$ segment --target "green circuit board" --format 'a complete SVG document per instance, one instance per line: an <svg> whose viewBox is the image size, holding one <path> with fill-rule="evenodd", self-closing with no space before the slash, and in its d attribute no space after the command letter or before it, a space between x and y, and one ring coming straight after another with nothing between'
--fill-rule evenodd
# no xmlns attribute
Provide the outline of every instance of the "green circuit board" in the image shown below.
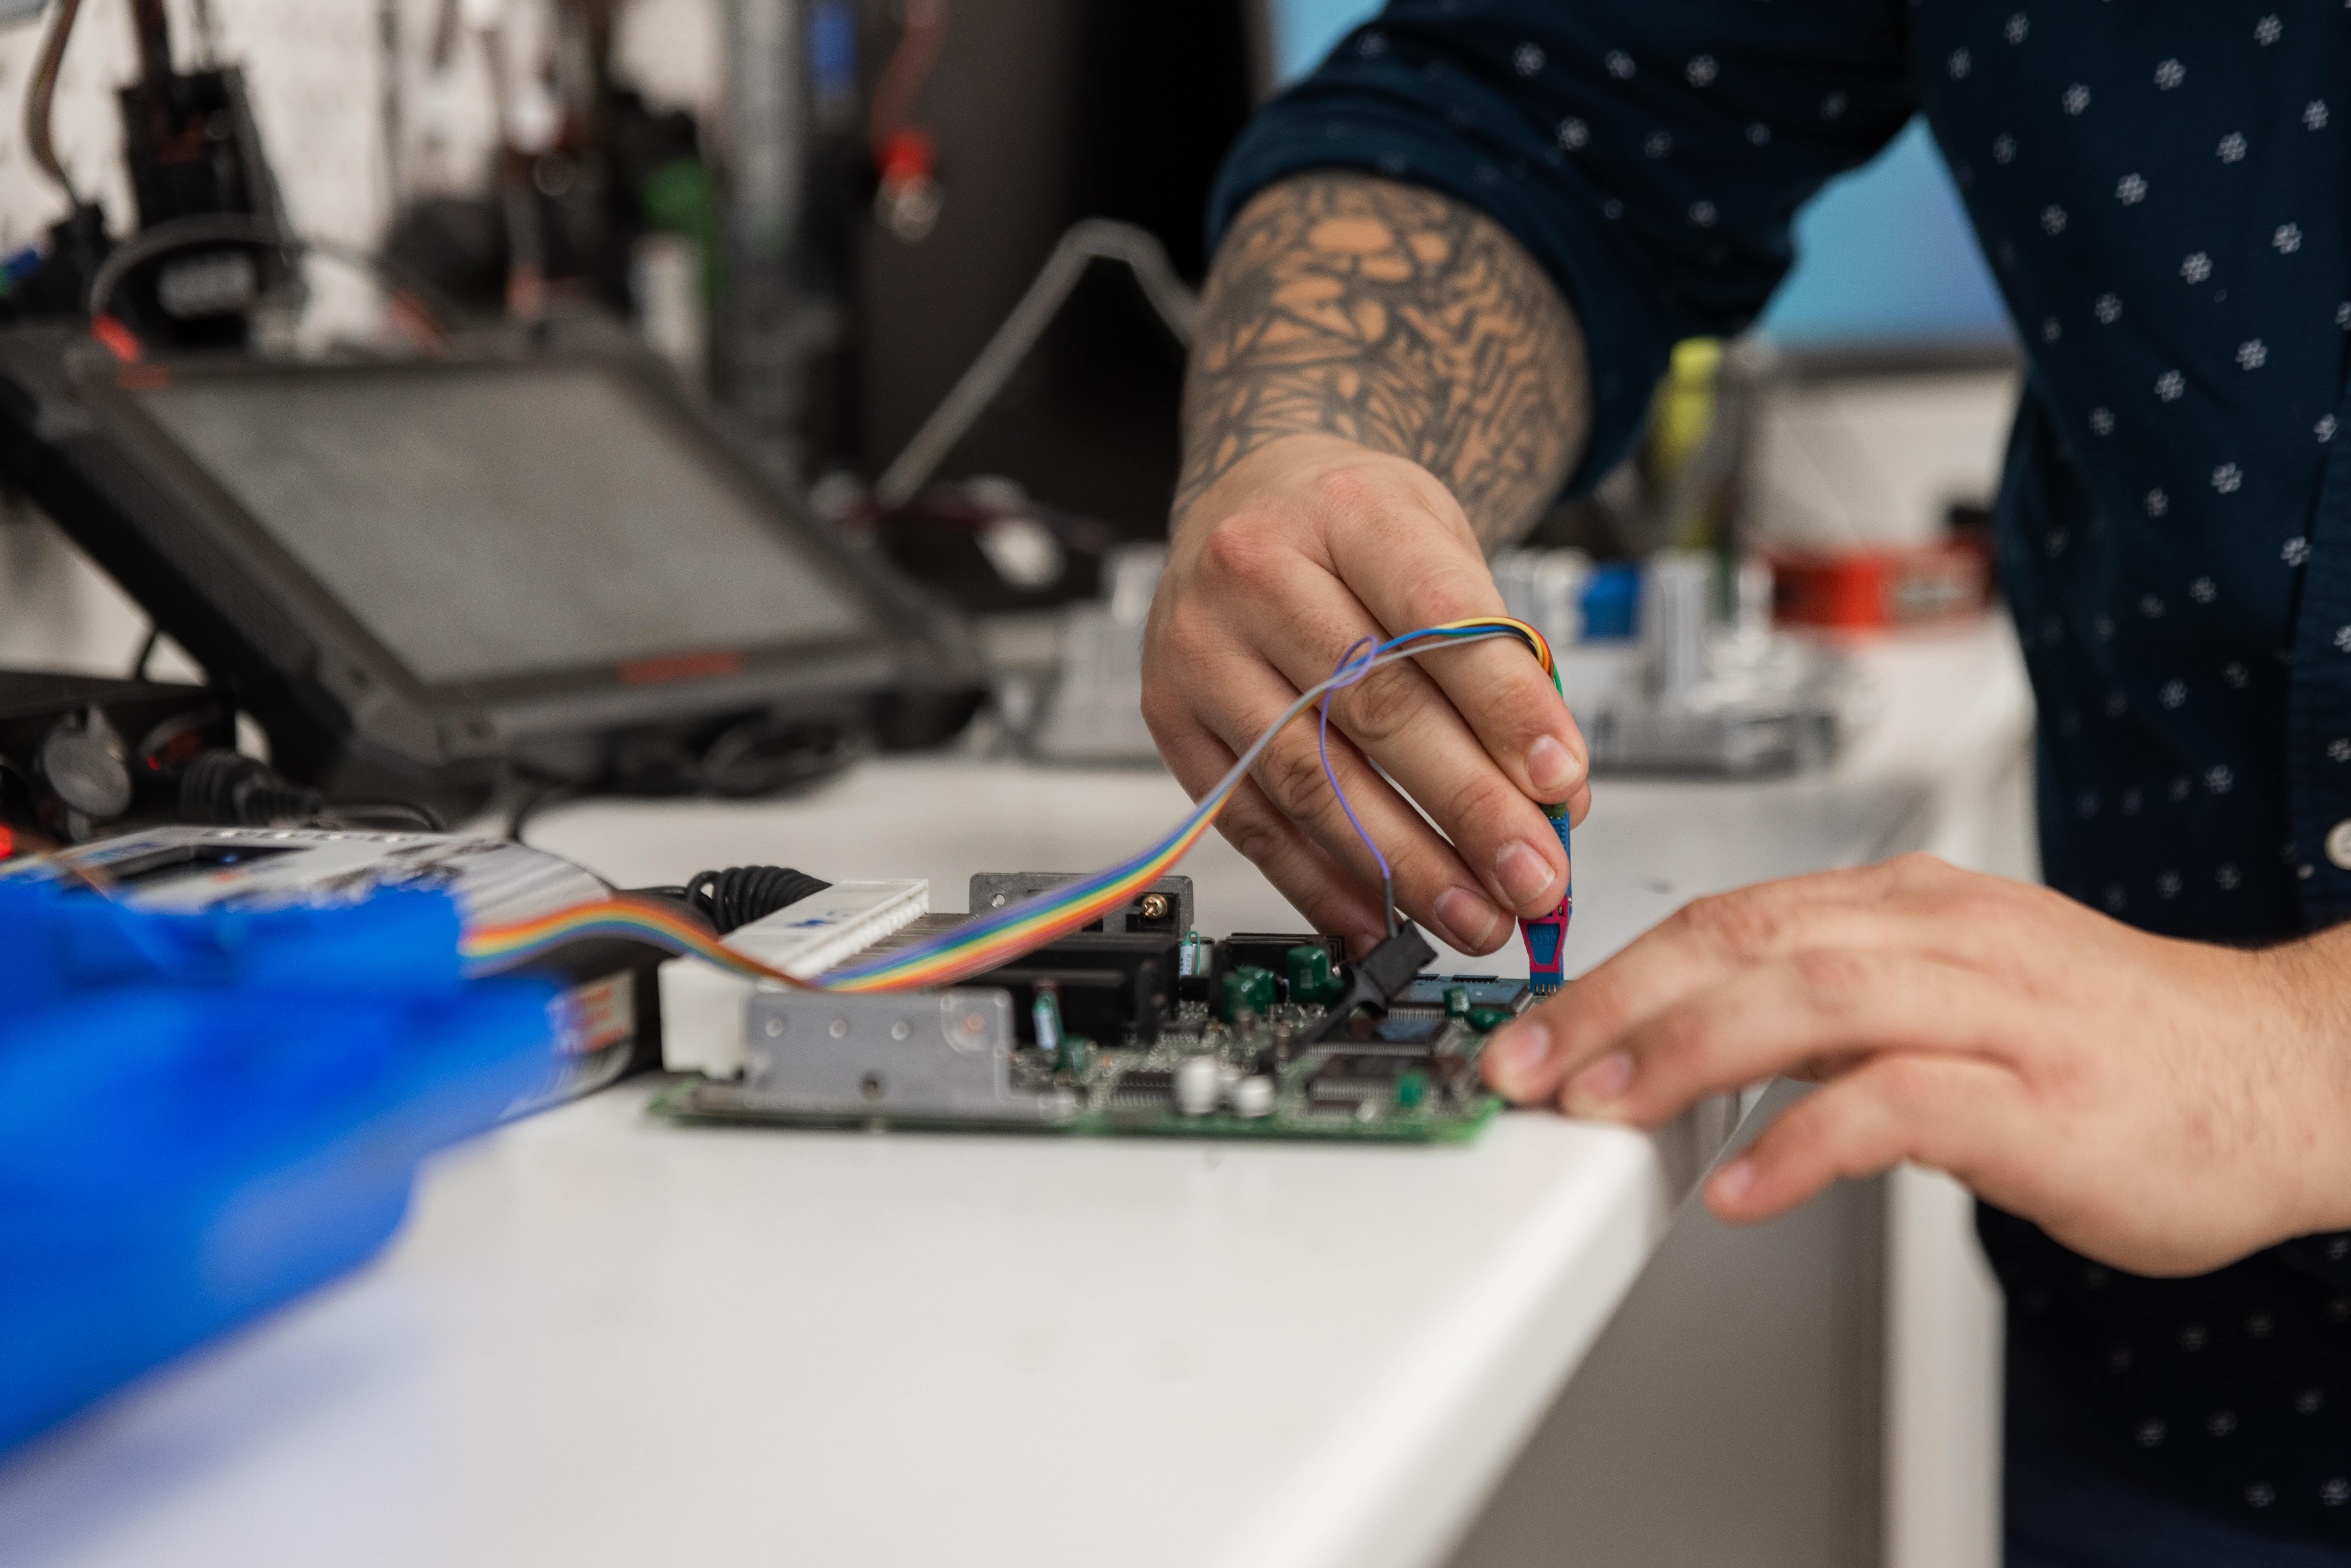
<svg viewBox="0 0 2351 1568"><path fill-rule="evenodd" d="M795 1126L1022 1131L1086 1135L1311 1139L1383 1142L1461 1142L1476 1137L1502 1106L1484 1086L1479 1061L1491 1030L1523 1010L1532 1000L1525 981L1486 976L1422 976L1394 998L1383 1016L1354 1015L1327 1040L1305 1043L1327 1015L1321 1007L1278 1002L1235 1026L1196 1001L1171 1009L1148 1046L1050 1051L1026 1044L1007 1055L1003 1088L1038 1111L1033 1120L1012 1122L998 1116L897 1111L868 1114L780 1106L751 1083L693 1076L670 1086L653 1102L653 1113L674 1121Z"/></svg>

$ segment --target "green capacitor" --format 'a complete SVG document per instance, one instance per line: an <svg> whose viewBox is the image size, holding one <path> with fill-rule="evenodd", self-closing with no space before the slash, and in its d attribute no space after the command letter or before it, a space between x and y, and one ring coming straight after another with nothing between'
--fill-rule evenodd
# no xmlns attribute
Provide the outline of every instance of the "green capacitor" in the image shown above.
<svg viewBox="0 0 2351 1568"><path fill-rule="evenodd" d="M1060 1010L1058 985L1046 979L1035 987L1031 1009L1034 1040L1037 1047L1058 1060L1065 1033Z"/></svg>
<svg viewBox="0 0 2351 1568"><path fill-rule="evenodd" d="M1448 1019L1466 1019L1470 1016L1469 992L1466 987L1457 985L1447 987L1443 993L1445 1013Z"/></svg>
<svg viewBox="0 0 2351 1568"><path fill-rule="evenodd" d="M1236 1022L1239 1012L1246 1009L1264 1017L1275 1001L1275 977L1271 971L1253 966L1243 966L1226 973L1222 981L1218 1015L1228 1025Z"/></svg>
<svg viewBox="0 0 2351 1568"><path fill-rule="evenodd" d="M1470 1028L1480 1033L1489 1032L1506 1023L1514 1016L1510 1009L1498 1007L1474 1007L1467 1011L1467 1020Z"/></svg>
<svg viewBox="0 0 2351 1568"><path fill-rule="evenodd" d="M1058 1047L1055 1064L1058 1071L1071 1078L1082 1077L1094 1063L1095 1047L1091 1040L1083 1036L1064 1032Z"/></svg>
<svg viewBox="0 0 2351 1568"><path fill-rule="evenodd" d="M1410 1070L1399 1075L1395 1087L1395 1101L1400 1109L1418 1109L1426 1100L1428 1082L1426 1075L1418 1070Z"/></svg>
<svg viewBox="0 0 2351 1568"><path fill-rule="evenodd" d="M1345 991L1345 982L1332 973L1328 948L1320 945L1301 945L1286 953L1290 1000L1301 1006L1319 1006L1336 999Z"/></svg>
<svg viewBox="0 0 2351 1568"><path fill-rule="evenodd" d="M1178 946L1177 970L1179 977L1192 977L1203 975L1203 940L1196 928L1186 932Z"/></svg>

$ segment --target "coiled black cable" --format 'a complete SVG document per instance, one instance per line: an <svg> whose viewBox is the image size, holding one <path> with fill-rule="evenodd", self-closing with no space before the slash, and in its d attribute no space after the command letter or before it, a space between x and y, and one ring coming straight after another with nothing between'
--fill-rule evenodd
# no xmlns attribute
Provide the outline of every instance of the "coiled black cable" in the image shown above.
<svg viewBox="0 0 2351 1568"><path fill-rule="evenodd" d="M767 866L742 866L699 873L682 888L659 890L688 905L722 936L833 885L830 883L791 868Z"/></svg>
<svg viewBox="0 0 2351 1568"><path fill-rule="evenodd" d="M246 826L265 826L282 821L301 821L319 814L323 799L317 791L287 783L256 759L226 750L214 749L199 753L183 770L179 783L179 814L185 822Z"/></svg>

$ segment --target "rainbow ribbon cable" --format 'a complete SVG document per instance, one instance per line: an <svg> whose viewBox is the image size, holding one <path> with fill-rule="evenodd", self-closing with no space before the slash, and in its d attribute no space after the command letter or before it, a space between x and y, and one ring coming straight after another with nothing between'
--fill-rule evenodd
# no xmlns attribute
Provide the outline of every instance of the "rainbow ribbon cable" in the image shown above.
<svg viewBox="0 0 2351 1568"><path fill-rule="evenodd" d="M1171 833L1143 853L1113 867L970 919L945 932L897 950L808 979L783 973L725 946L704 923L666 902L625 895L571 907L534 920L470 930L462 944L468 974L478 976L510 970L569 942L601 937L640 941L751 977L817 990L891 991L946 986L989 970L1087 925L1130 902L1175 866L1216 821L1227 802L1281 729L1329 693L1361 680L1374 669L1448 646L1497 638L1516 638L1531 651L1557 688L1558 674L1549 643L1532 626L1497 615L1470 619L1412 632L1364 651L1360 643L1332 677L1303 693L1280 715Z"/></svg>

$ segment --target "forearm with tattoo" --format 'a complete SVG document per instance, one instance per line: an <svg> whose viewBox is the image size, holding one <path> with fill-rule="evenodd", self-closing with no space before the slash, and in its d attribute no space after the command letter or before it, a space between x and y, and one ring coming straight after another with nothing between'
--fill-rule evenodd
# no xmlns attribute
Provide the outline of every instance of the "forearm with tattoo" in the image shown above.
<svg viewBox="0 0 2351 1568"><path fill-rule="evenodd" d="M1205 291L1187 375L1184 413L1185 464L1175 507L1176 516L1249 455L1288 434L1329 434L1420 463L1450 488L1489 549L1530 527L1563 482L1587 434L1589 409L1583 340L1573 317L1547 277L1509 234L1474 208L1434 193L1355 173L1331 172L1298 177L1262 191L1243 211L1222 243Z"/></svg>

